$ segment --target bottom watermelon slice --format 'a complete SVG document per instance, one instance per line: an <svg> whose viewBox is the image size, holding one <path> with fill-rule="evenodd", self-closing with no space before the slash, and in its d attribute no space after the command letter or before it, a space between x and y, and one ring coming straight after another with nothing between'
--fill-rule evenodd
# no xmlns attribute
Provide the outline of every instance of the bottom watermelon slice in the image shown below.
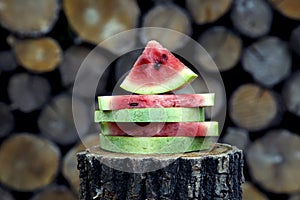
<svg viewBox="0 0 300 200"><path fill-rule="evenodd" d="M134 123L112 122L102 122L101 125L101 130L103 135L123 136L127 135L134 136L142 136L146 137L153 136L187 136L191 137L206 136L218 136L218 122L186 122L162 123L158 122L154 123Z"/></svg>
<svg viewBox="0 0 300 200"><path fill-rule="evenodd" d="M196 138L190 137L142 137L120 136L109 136L100 134L100 148L108 151L121 153L144 154L161 154L182 153L196 151L205 150L209 150L213 142L211 137L194 137Z"/></svg>

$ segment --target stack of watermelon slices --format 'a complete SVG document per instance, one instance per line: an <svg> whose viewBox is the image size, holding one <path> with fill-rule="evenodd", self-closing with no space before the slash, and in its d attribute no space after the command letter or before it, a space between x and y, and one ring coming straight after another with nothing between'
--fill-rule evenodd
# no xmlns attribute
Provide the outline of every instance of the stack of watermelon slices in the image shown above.
<svg viewBox="0 0 300 200"><path fill-rule="evenodd" d="M212 139L218 136L218 123L210 121L206 122L205 117L204 108L208 106L213 106L214 102L214 94L209 93L201 94L175 94L172 92L185 86L195 79L197 75L187 67L168 50L155 41L149 41L140 57L138 58L133 67L120 86L124 89L135 94L129 95L103 96L98 97L99 110L95 111L95 121L101 123L100 146L102 149L114 152L144 154L171 153L180 153L210 149L212 143Z"/></svg>

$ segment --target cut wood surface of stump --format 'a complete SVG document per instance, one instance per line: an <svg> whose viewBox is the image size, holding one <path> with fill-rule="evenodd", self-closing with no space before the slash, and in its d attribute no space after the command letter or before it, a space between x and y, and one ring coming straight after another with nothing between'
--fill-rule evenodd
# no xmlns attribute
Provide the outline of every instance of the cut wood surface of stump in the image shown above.
<svg viewBox="0 0 300 200"><path fill-rule="evenodd" d="M78 162L78 168L80 172L80 197L82 200L99 199L103 199L107 200L114 199L128 199L132 200L157 199L183 200L190 199L233 199L237 200L242 199L241 183L243 182L243 175L242 171L243 165L243 156L242 151L229 145L221 144L216 144L210 152L196 152L181 154L158 154L154 155L124 154L114 153L102 150L97 146L77 154ZM156 170L149 170L149 165L157 167L164 166ZM139 169L141 173L135 173L133 169ZM142 172L142 169L147 169L148 171Z"/></svg>

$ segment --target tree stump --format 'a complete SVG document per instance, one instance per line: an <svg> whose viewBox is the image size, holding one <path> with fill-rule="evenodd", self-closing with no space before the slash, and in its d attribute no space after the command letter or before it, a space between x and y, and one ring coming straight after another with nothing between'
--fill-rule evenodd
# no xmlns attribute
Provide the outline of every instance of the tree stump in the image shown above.
<svg viewBox="0 0 300 200"><path fill-rule="evenodd" d="M72 190L77 194L79 193L80 180L79 179L79 172L77 169L77 162L76 155L79 151L80 152L89 147L95 146L95 145L99 144L99 135L97 134L91 134L83 138L81 142L77 144L68 151L63 158L62 163L62 170L61 170L64 177L68 182L70 185Z"/></svg>
<svg viewBox="0 0 300 200"><path fill-rule="evenodd" d="M132 200L139 199L205 199L242 199L242 193L241 184L244 180L242 171L243 165L243 156L242 151L229 145L221 144L216 144L210 152L195 152L183 154L164 154L154 155L122 154L114 153L105 151L96 146L78 154L78 168L80 172L80 199L86 200L89 199L128 199ZM147 169L149 165L156 166L164 166L159 169L140 173L128 172L114 168L112 164L120 167L129 166L135 169Z"/></svg>

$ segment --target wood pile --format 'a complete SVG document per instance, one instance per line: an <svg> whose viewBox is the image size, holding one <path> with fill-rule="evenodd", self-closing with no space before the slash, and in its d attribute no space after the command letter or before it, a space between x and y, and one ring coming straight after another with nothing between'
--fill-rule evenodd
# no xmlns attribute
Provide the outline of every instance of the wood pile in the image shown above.
<svg viewBox="0 0 300 200"><path fill-rule="evenodd" d="M106 95L111 94L116 84L130 68L143 49L138 49L124 54L125 49L136 46L142 47L149 39L158 39L172 50L180 52L189 42L185 37L166 34L162 28L158 34L147 27L167 28L185 34L203 46L209 54L211 59L206 59L195 51L190 51L191 55L209 76L219 70L224 83L226 94L222 93L223 85L213 81L216 97L215 112L219 113L227 107L227 114L220 141L234 145L243 150L245 155L245 173L246 182L243 187L243 199L286 199L293 200L300 199L300 172L300 129L298 124L300 120L300 0L188 0L184 1L172 0L126 0L99 1L95 0L0 0L0 168L0 199L10 200L17 199L31 200L48 199L78 199L79 180L75 154L87 147L98 143L99 126L93 123L93 111L97 103L88 101L93 83L98 82L96 95ZM107 43L103 42L114 35L134 28L146 28L123 40L117 39ZM208 91L206 80L201 77L191 84L195 92L203 92ZM75 81L80 82L77 95L72 98ZM78 76L78 71L83 63L86 69ZM74 120L72 105L75 109L79 119ZM101 41L103 46L92 51ZM190 92L186 87L181 93ZM190 65L189 60L184 60L185 64ZM213 76L206 79L214 80ZM114 56L118 58L111 61Z"/></svg>

